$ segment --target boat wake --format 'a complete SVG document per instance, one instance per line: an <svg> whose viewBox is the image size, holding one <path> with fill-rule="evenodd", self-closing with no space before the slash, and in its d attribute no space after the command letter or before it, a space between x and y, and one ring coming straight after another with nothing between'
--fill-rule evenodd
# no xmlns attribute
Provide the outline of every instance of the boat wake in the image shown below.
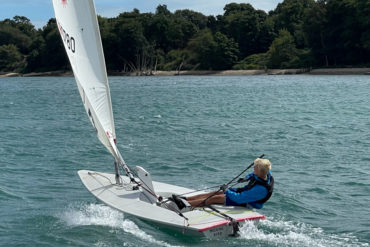
<svg viewBox="0 0 370 247"><path fill-rule="evenodd" d="M282 218L276 218L271 217L261 221L257 227L253 222L248 222L240 228L240 235L237 241L247 241L247 246L290 246L309 247L313 246L326 247L335 247L339 246L356 247L360 246L365 247L370 246L368 243L362 242L354 236L350 234L331 234L318 227L303 223L288 221ZM105 226L111 228L110 232L113 230L122 230L145 242L153 246L173 246L170 244L156 239L152 236L139 228L133 221L125 218L123 213L102 204L84 204L80 205L72 205L59 216L67 225L72 227L79 226ZM98 243L98 246L107 246L103 243Z"/></svg>
<svg viewBox="0 0 370 247"><path fill-rule="evenodd" d="M339 235L327 233L321 228L316 227L303 223L296 223L282 219L276 219L269 217L268 219L260 221L260 222L257 228L252 222L249 222L240 229L240 239L247 240L249 245L251 246L309 246L330 247L345 246L349 247L368 246L370 244L361 242L354 236L350 234L343 234Z"/></svg>
<svg viewBox="0 0 370 247"><path fill-rule="evenodd" d="M115 229L120 229L127 233L131 234L136 237L152 245L159 246L173 246L167 243L156 239L152 236L141 230L139 228L133 221L124 218L124 214L107 206L99 204L85 204L78 206L72 206L64 212L62 213L61 217L63 221L65 221L68 226L91 226L91 225L112 227L110 228ZM103 244L100 242L99 246Z"/></svg>

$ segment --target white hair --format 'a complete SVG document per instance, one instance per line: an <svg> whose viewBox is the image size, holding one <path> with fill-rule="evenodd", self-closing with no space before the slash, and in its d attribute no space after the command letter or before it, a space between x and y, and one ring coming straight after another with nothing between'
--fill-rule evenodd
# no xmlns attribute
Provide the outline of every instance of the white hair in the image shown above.
<svg viewBox="0 0 370 247"><path fill-rule="evenodd" d="M268 176L267 175L271 169L271 163L268 159L264 159L258 158L254 161L254 165L264 176Z"/></svg>

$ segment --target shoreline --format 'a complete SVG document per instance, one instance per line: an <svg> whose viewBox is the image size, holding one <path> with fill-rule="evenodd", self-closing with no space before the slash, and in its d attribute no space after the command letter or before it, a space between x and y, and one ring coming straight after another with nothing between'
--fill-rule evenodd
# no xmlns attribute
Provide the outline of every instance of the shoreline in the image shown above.
<svg viewBox="0 0 370 247"><path fill-rule="evenodd" d="M195 76L205 76L209 75L214 76L232 76L255 75L293 75L297 74L316 75L370 75L370 68L321 68L319 69L279 69L257 70L230 70L214 71L210 70L188 71L155 71L146 73L142 72L108 72L108 76ZM73 73L70 71L49 71L51 72L29 73L25 74L17 73L6 73L0 74L0 78L3 77L34 77L55 76L59 77L68 76L73 76Z"/></svg>

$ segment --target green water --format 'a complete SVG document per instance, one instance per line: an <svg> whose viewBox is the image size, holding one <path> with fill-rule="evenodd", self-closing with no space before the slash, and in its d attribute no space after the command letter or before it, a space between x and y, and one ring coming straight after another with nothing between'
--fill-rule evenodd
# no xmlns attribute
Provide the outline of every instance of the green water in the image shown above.
<svg viewBox="0 0 370 247"><path fill-rule="evenodd" d="M202 188L227 182L245 168L258 156L263 153L271 160L276 181L275 193L261 212L268 218L257 227L249 225L242 227L240 237L214 241L203 239L188 239L123 214L97 202L81 183L76 172L82 168L113 173L113 159L98 140L84 110L73 78L0 78L0 246L221 246L370 246L370 76L316 76L298 75L294 76L190 77L111 77L110 82L118 146L126 162L131 166L140 165L150 171L154 180L194 188Z"/></svg>

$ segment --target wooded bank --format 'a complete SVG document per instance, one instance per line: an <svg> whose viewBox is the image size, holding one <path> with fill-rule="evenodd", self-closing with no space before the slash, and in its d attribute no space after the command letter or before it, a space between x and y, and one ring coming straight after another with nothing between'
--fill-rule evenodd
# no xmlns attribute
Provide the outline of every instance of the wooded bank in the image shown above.
<svg viewBox="0 0 370 247"><path fill-rule="evenodd" d="M109 74L151 75L160 74L195 74L199 73L224 74L268 73L272 69L298 69L298 71L315 71L310 68L325 68L331 70L336 67L370 67L370 2L361 0L285 0L269 13L255 9L249 4L227 4L224 8L224 15L208 16L189 10L178 10L173 13L169 11L165 5L159 5L154 13L141 13L137 10L123 13L114 18L98 17L107 67ZM33 72L66 71L70 69L54 19L50 19L42 29L36 29L27 17L16 16L13 19L0 20L0 72L27 74ZM242 70L238 72L216 72L226 70Z"/></svg>

